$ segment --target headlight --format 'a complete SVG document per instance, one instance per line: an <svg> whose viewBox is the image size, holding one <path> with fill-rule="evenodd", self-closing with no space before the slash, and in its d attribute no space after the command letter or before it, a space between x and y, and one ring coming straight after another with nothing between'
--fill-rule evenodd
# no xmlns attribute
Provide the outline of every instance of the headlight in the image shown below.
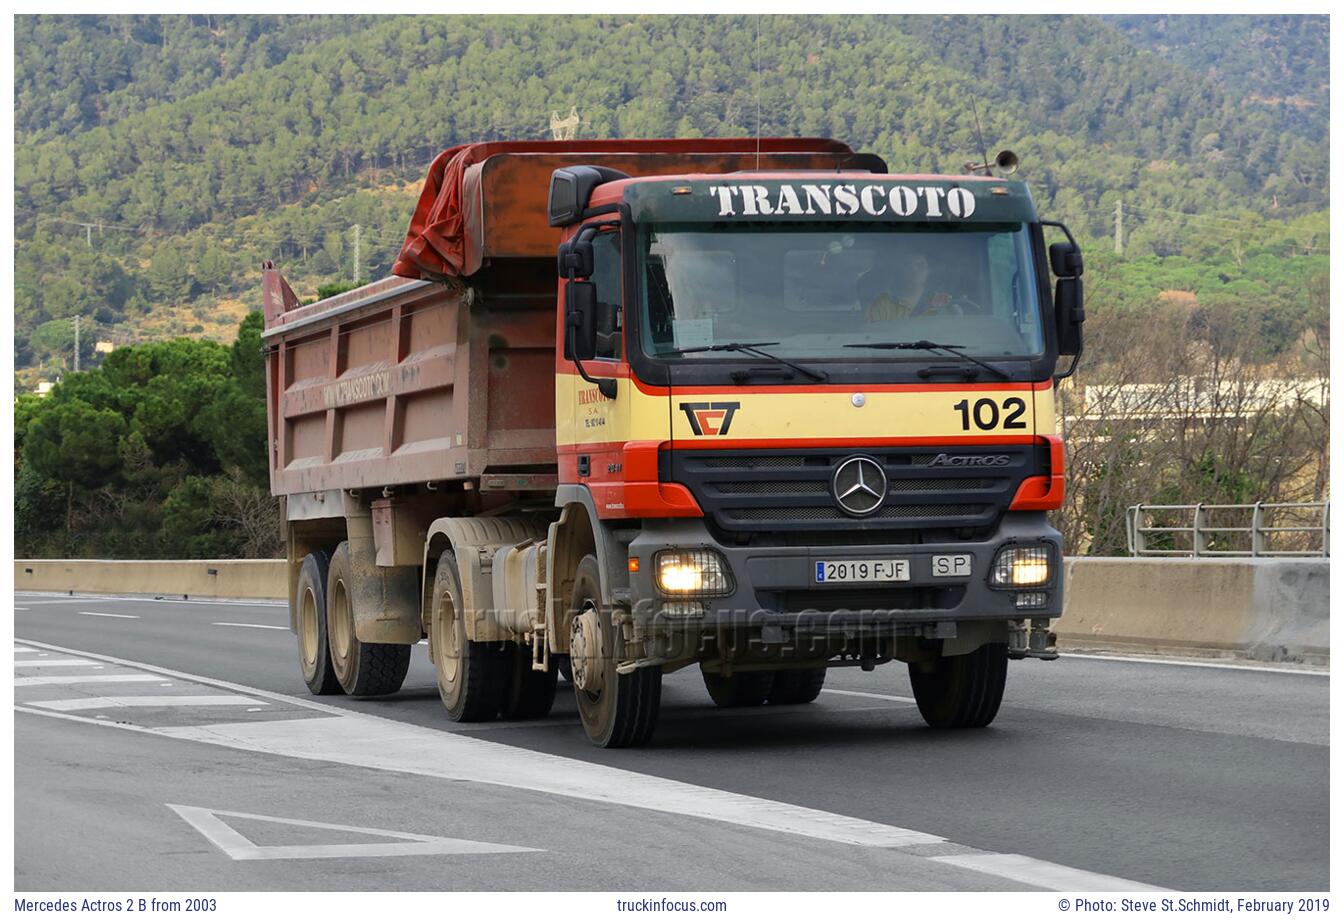
<svg viewBox="0 0 1344 920"><path fill-rule="evenodd" d="M720 596L732 594L733 584L725 560L716 552L705 550L664 550L655 555L656 584L662 592L671 595Z"/></svg>
<svg viewBox="0 0 1344 920"><path fill-rule="evenodd" d="M997 553L990 572L990 586L996 588L1027 588L1044 586L1053 580L1053 551L1050 545L1006 546Z"/></svg>

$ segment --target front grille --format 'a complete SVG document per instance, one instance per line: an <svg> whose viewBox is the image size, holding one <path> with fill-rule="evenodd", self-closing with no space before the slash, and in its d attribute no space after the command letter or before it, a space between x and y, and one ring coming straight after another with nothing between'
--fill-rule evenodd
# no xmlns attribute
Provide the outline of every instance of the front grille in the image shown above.
<svg viewBox="0 0 1344 920"><path fill-rule="evenodd" d="M734 520L761 523L786 524L793 521L840 523L854 523L856 519L835 507L759 508L748 507L732 509L728 512ZM956 523L952 519L968 519L967 524L976 524L990 507L983 505L898 505L886 507L863 520L906 521L925 519L937 519L947 523Z"/></svg>
<svg viewBox="0 0 1344 920"><path fill-rule="evenodd" d="M1009 445L982 447L950 447L945 450L922 447L917 451L893 449L809 449L765 452L680 450L666 451L660 458L661 479L686 484L699 502L712 529L737 542L763 535L850 533L890 532L908 542L909 534L939 530L983 530L995 524L1026 476L1048 474L1048 451L1038 446ZM880 509L860 518L846 513L836 501L831 484L838 465L859 454L880 463L889 483ZM1007 462L990 467L930 466L943 453L958 457L1007 456Z"/></svg>

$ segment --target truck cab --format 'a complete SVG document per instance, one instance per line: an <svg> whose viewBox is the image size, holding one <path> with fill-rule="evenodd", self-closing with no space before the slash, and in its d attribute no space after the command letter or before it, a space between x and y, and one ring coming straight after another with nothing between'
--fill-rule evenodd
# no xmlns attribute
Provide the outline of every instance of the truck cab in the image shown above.
<svg viewBox="0 0 1344 920"><path fill-rule="evenodd" d="M1058 359L1079 350L1078 258L1071 240L1053 251L1067 313L1054 305L1043 228L1025 184L997 177L766 172L626 178L583 166L557 171L551 183L551 221L561 227L556 411L561 500L581 501L618 546L606 575L628 599L632 636L645 642L638 668L697 661L715 700L734 705L794 701L820 687L825 667L907 661L926 719L946 728L988 724L997 709L1008 657L1054 657L1048 622L1062 613L1061 536L1045 519L1063 500L1063 447L1055 424L1054 389ZM982 687L977 699L920 685Z"/></svg>

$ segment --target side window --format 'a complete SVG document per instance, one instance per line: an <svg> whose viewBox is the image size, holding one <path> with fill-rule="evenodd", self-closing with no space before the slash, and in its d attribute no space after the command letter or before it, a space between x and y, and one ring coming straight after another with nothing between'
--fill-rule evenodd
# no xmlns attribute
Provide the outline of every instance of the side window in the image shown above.
<svg viewBox="0 0 1344 920"><path fill-rule="evenodd" d="M593 273L590 280L595 284L598 304L596 358L618 360L622 357L622 278L619 234L615 232L601 233L593 241Z"/></svg>

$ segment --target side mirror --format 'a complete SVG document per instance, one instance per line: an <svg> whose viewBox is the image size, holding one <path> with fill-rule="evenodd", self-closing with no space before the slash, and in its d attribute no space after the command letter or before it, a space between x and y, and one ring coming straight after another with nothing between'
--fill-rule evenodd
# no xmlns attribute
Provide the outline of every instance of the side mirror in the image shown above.
<svg viewBox="0 0 1344 920"><path fill-rule="evenodd" d="M574 361L585 361L593 359L596 354L596 322L597 308L596 285L592 282L570 281L566 288L566 304L564 352L567 359Z"/></svg>
<svg viewBox="0 0 1344 920"><path fill-rule="evenodd" d="M594 260L592 234L581 234L560 246L557 255L557 269L559 277L564 278L574 277L585 278L592 276Z"/></svg>
<svg viewBox="0 0 1344 920"><path fill-rule="evenodd" d="M1059 355L1077 355L1081 353L1082 345L1082 326L1085 320L1082 279L1078 277L1070 277L1057 279L1054 299L1056 323L1056 334Z"/></svg>
<svg viewBox="0 0 1344 920"><path fill-rule="evenodd" d="M1049 257L1052 271L1058 278L1077 278L1083 274L1084 266L1081 251L1077 245L1071 241L1052 244L1049 248Z"/></svg>
<svg viewBox="0 0 1344 920"><path fill-rule="evenodd" d="M547 203L548 222L551 227L567 226L581 219L595 189L605 182L628 178L628 174L609 167L585 165L558 168L553 172Z"/></svg>
<svg viewBox="0 0 1344 920"><path fill-rule="evenodd" d="M1069 241L1049 245L1048 251L1051 270L1057 278L1054 301L1056 337L1059 355L1072 355L1074 360L1066 372L1055 374L1056 382L1073 374L1083 350L1082 328L1085 318L1082 275L1084 267L1081 249L1066 225L1061 222L1042 220L1042 226L1059 228Z"/></svg>

